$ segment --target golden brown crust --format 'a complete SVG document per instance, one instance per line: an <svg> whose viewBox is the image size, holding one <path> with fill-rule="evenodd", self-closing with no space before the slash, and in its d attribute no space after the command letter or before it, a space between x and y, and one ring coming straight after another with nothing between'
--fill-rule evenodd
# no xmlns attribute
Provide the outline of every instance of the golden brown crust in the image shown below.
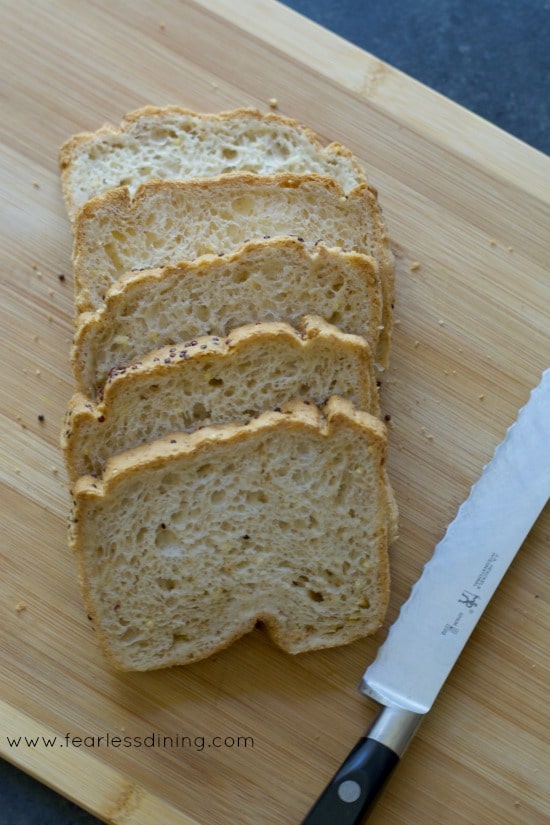
<svg viewBox="0 0 550 825"><path fill-rule="evenodd" d="M74 218L76 212L71 185L71 167L78 153L88 146L92 146L105 138L115 138L123 136L141 121L156 118L162 120L171 115L175 115L184 118L192 118L205 123L212 122L214 130L217 123L227 121L248 120L287 127L304 136L315 150L328 156L335 155L346 158L353 169L358 181L367 181L366 173L358 158L346 147L335 141L326 144L317 133L310 128L301 124L296 120L275 112L264 112L252 107L242 107L217 113L197 113L184 107L173 105L162 107L148 105L128 113L122 118L119 128L108 122L95 132L82 132L74 135L64 142L59 151L59 163L63 195L69 215Z"/></svg>
<svg viewBox="0 0 550 825"><path fill-rule="evenodd" d="M373 258L362 253L328 246L322 241L315 245L313 249L309 249L295 237L287 234L274 237L250 240L240 244L232 250L221 255L206 254L192 260L179 262L162 267L155 267L127 272L112 285L107 294L104 303L96 312L82 313L77 322L77 331L85 327L91 317L103 312L112 312L121 299L127 297L132 291L141 289L145 283L164 281L174 275L200 277L213 267L221 268L238 260L242 255L266 248L275 248L282 253L290 249L303 260L314 259L325 261L334 256L340 257L348 263L364 271L370 279L376 276L377 266Z"/></svg>
<svg viewBox="0 0 550 825"><path fill-rule="evenodd" d="M335 146L344 150L345 155L354 158L353 153L345 147L336 142L324 144L319 135L310 128L301 124L296 120L274 112L265 113L256 108L250 107L242 107L217 113L198 113L184 107L173 105L162 107L148 105L127 113L122 119L119 128L110 123L106 123L99 129L93 132L89 131L77 133L65 141L59 149L59 165L62 172L73 162L76 150L87 144L92 144L104 136L119 137L129 130L129 127L137 123L142 119L156 117L160 119L172 114L184 117L196 118L200 121L212 121L213 123L230 120L247 119L280 124L296 130L306 136L311 143L316 149L321 150L330 146ZM358 169L364 173L362 167L358 165Z"/></svg>
<svg viewBox="0 0 550 825"><path fill-rule="evenodd" d="M83 432L99 422L106 427L110 421L115 407L126 394L129 386L144 384L151 378L158 382L163 376L178 370L186 369L189 364L207 360L211 362L213 357L220 363L235 353L251 349L256 341L262 344L282 339L296 350L297 357L301 350L305 352L312 341L320 338L336 352L353 354L365 380L355 387L360 408L365 409L374 415L378 414L378 395L372 369L372 355L367 342L361 337L342 333L319 317L308 316L303 318L300 328L295 329L285 322L274 322L259 324L249 324L232 331L228 337L204 336L178 345L150 351L139 362L116 369L111 372L104 388L102 399L96 403L80 391L75 393L69 402L61 436L61 445L69 478L74 481L79 475L77 468L82 466Z"/></svg>
<svg viewBox="0 0 550 825"><path fill-rule="evenodd" d="M358 279L365 284L365 295L374 301L380 287L377 266L373 259L361 253L328 248L322 242L309 251L296 237L280 236L273 238L249 241L222 256L208 254L191 261L186 261L160 268L142 270L128 273L114 283L107 293L104 303L98 310L81 314L78 318L71 355L71 365L78 389L85 394L91 394L90 381L85 379L87 354L94 346L94 340L103 328L113 324L113 320L136 294L141 294L148 289L160 288L172 279L180 283L189 278L198 278L220 272L246 258L270 250L282 256L292 254L298 265L320 267L343 264L356 272ZM379 346L376 353L377 359L382 365L387 365L388 348ZM372 348L376 348L376 339L370 337Z"/></svg>
<svg viewBox="0 0 550 825"><path fill-rule="evenodd" d="M82 237L77 234L82 231L85 222L95 216L97 211L124 213L124 217L129 217L140 208L142 203L146 203L151 194L164 190L170 193L180 191L188 193L207 191L218 187L224 189L240 188L249 189L254 187L290 189L307 188L313 185L338 198L348 199L365 195L370 204L377 200L377 193L374 187L366 183L357 186L346 196L341 186L334 178L314 173L297 173L279 172L268 175L261 175L246 171L238 171L207 178L194 178L187 180L166 180L152 179L141 184L132 196L126 186L115 188L86 202L79 210L76 217L75 238Z"/></svg>
<svg viewBox="0 0 550 825"><path fill-rule="evenodd" d="M379 265L385 302L393 303L393 258L385 225L374 188L368 184L361 184L345 195L339 183L332 178L315 174L292 175L280 172L272 175L261 176L248 172L238 172L207 178L184 181L162 180L151 180L139 186L132 198L126 187L120 187L88 201L79 210L75 218L73 256L76 302L78 312L91 311L95 308L88 294L87 281L90 276L87 270L87 243L91 225L99 216L106 217L113 215L121 220L130 221L150 199L163 192L174 199L180 192L190 201L194 196L217 195L223 194L224 200L229 198L236 192L245 192L251 195L284 189L300 189L307 196L328 198L345 208L347 204L355 206L359 214L368 215L364 232L369 225L370 245L376 248L375 259ZM365 252L367 242L365 237L365 249L357 248L357 252Z"/></svg>
<svg viewBox="0 0 550 825"><path fill-rule="evenodd" d="M228 443L245 442L257 433L277 428L303 428L319 431L321 435L327 436L332 425L336 425L343 420L364 431L368 431L379 448L385 450L386 428L378 418L366 412L356 410L348 400L333 396L322 411L313 405L297 400L292 400L279 411L267 411L246 425L235 423L210 426L192 433L175 434L176 441L170 436L128 451L109 460L101 480L88 476L80 478L74 486L73 494L76 499L95 498L110 495L120 481L129 474L136 474L145 469L157 469L176 459L201 450L207 450L213 442Z"/></svg>

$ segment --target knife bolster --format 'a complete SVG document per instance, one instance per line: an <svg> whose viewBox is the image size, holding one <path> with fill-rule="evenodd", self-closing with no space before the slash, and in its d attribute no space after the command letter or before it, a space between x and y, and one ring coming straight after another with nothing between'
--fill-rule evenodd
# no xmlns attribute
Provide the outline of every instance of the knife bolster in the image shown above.
<svg viewBox="0 0 550 825"><path fill-rule="evenodd" d="M425 715L394 707L383 707L367 734L367 738L375 740L389 748L401 758L405 752Z"/></svg>

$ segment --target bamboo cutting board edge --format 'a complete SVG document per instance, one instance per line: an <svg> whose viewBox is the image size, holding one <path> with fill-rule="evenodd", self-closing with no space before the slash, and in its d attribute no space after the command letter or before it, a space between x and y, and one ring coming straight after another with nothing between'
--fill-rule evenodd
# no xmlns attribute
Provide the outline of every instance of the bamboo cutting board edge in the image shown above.
<svg viewBox="0 0 550 825"><path fill-rule="evenodd" d="M52 787L78 805L108 822L119 823L123 822L128 825L150 825L154 822L161 822L165 825L200 825L197 821L168 805L165 800L150 793L85 750L70 751L51 751L47 761L36 756L36 751L29 747L26 751L17 750L15 757L13 748L0 747L0 755L31 775ZM39 719L32 718L20 712L11 705L0 700L0 725L4 737L18 738L23 730L32 732L32 737L40 736L50 741L56 737L57 732L43 725Z"/></svg>
<svg viewBox="0 0 550 825"><path fill-rule="evenodd" d="M543 184L548 167L548 158L541 152L531 147L479 116L371 54L347 41L275 0L269 3L269 15L264 3L253 0L242 0L231 12L230 24L246 31L250 36L274 45L285 44L285 51L292 52L292 59L314 69L324 81L344 89L367 102L370 108L379 109L395 118L395 124L404 125L427 137L432 142L454 152L466 161L477 165L480 171L487 171L548 203L548 193ZM227 0L211 0L207 9L215 15L226 16ZM335 124L345 134L346 124ZM325 53L326 60L319 60L319 53ZM200 7L200 2L193 0Z"/></svg>

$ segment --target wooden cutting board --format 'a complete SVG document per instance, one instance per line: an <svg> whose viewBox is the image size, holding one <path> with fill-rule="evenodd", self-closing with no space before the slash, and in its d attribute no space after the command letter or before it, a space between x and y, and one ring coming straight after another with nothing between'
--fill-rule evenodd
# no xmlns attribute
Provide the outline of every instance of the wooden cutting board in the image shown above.
<svg viewBox="0 0 550 825"><path fill-rule="evenodd" d="M438 539L549 361L548 200L549 163L543 156L375 59L270 0L168 0L4 1L0 43L2 87L1 152L1 471L2 497L0 754L109 822L136 825L280 825L299 822L338 765L375 715L376 705L358 694L357 684ZM281 654L257 631L214 658L189 667L148 674L117 674L103 661L82 606L65 532L68 501L57 438L71 386L68 357L72 327L71 236L60 194L57 170L57 148L72 132L93 129L141 105L178 103L201 112L251 105L268 110L270 98L277 98L280 111L309 125L327 139L343 141L366 162L387 217L397 261L396 324L391 368L382 383L382 410L390 415L390 470L401 513L400 538L392 550L392 600L385 627L373 638L344 648L292 658ZM550 513L547 509L535 526L372 817L372 825L542 825L550 815L548 776L548 622ZM42 740L10 746L7 736ZM172 737L172 747L158 747L158 737Z"/></svg>

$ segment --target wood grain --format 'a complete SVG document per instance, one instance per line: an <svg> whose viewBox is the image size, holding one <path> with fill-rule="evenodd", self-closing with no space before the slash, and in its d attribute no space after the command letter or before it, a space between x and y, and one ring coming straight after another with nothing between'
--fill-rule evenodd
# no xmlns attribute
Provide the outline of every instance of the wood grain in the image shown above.
<svg viewBox="0 0 550 825"><path fill-rule="evenodd" d="M173 0L97 0L76 4L68 0L4 1L0 43L1 76L0 167L1 246L0 301L2 397L0 411L2 518L0 753L108 822L192 825L280 825L298 821L374 715L376 709L355 688L432 549L549 361L548 160L537 152L271 0L180 2ZM67 358L72 330L71 237L59 190L57 148L72 132L95 128L145 103L178 103L203 112L255 104L264 110L275 96L280 111L349 146L366 162L387 216L397 260L397 304L392 363L381 388L383 409L392 415L390 469L401 512L400 538L392 551L392 600L385 627L375 637L345 648L292 658L279 653L258 630L214 658L189 667L151 674L116 674L102 660L83 609L64 532L68 503L58 443L61 420L72 388ZM536 524L371 819L387 825L542 825L550 815L548 782L548 624L550 514L547 509ZM5 736L66 736L188 736L199 746L201 737L253 737L254 747L157 748L9 746Z"/></svg>

